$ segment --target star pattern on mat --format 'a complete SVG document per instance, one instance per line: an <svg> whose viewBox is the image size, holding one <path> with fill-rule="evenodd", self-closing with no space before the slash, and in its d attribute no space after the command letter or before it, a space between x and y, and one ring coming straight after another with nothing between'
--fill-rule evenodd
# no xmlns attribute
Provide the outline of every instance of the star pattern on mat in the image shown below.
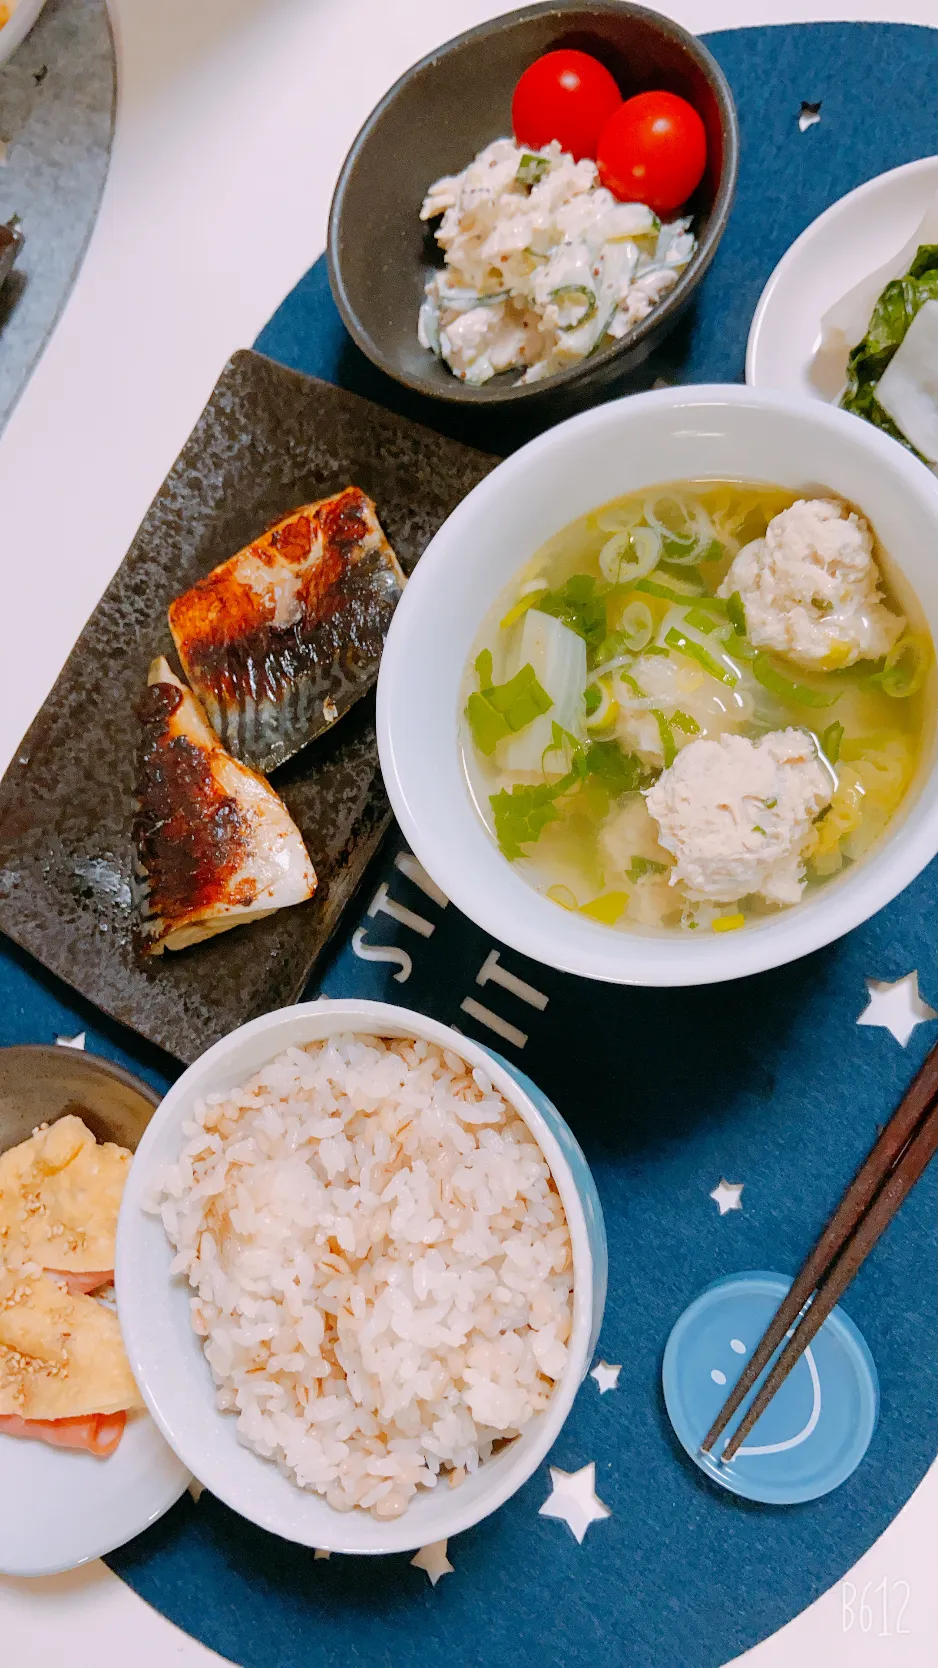
<svg viewBox="0 0 939 1668"><path fill-rule="evenodd" d="M816 102L802 101L798 122L800 132L804 132L821 121L821 101Z"/></svg>
<svg viewBox="0 0 939 1668"><path fill-rule="evenodd" d="M729 1183L722 1177L717 1187L710 1192L709 1197L717 1203L721 1217L730 1211L742 1209L741 1196L744 1184Z"/></svg>
<svg viewBox="0 0 939 1668"><path fill-rule="evenodd" d="M582 1543L589 1524L611 1516L611 1509L597 1497L595 1489L595 1462L591 1462L575 1472L569 1473L554 1467L549 1468L553 1491L539 1509L539 1514L560 1519L567 1524L578 1543Z"/></svg>
<svg viewBox="0 0 939 1668"><path fill-rule="evenodd" d="M434 1588L440 1578L448 1573L453 1573L454 1568L447 1558L447 1540L443 1539L421 1548L410 1561L412 1566L424 1571Z"/></svg>
<svg viewBox="0 0 939 1668"><path fill-rule="evenodd" d="M66 1047L84 1051L86 1042L86 1033L83 1031L70 1038L63 1035L57 1035L55 1041L58 1046Z"/></svg>
<svg viewBox="0 0 939 1668"><path fill-rule="evenodd" d="M858 1025L881 1027L889 1030L899 1044L905 1048L917 1024L937 1018L936 1013L920 996L918 985L918 974L915 970L893 983L871 979L864 980L868 991L868 1004L856 1021Z"/></svg>
<svg viewBox="0 0 939 1668"><path fill-rule="evenodd" d="M600 1394L604 1393L617 1387L619 1375L621 1371L621 1364L611 1364L601 1360L591 1371L590 1376L596 1381Z"/></svg>

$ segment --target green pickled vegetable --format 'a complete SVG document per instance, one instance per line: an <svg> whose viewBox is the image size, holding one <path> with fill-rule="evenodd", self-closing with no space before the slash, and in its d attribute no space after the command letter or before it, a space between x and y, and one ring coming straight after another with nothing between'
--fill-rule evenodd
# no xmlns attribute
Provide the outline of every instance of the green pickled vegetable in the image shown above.
<svg viewBox="0 0 939 1668"><path fill-rule="evenodd" d="M840 400L841 407L856 414L889 434L917 456L921 456L879 404L876 397L878 383L905 336L913 319L926 301L939 295L937 280L937 245L929 244L920 246L906 275L887 284L875 305L865 337L851 351L848 361L845 391Z"/></svg>

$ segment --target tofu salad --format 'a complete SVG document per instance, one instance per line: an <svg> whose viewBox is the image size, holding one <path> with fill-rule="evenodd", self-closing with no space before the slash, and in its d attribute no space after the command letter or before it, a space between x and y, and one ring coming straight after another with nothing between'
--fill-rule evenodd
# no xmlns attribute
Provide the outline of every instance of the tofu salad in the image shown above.
<svg viewBox="0 0 939 1668"><path fill-rule="evenodd" d="M646 204L619 201L599 180L597 164L587 156L578 162L554 140L535 151L502 137L487 145L461 173L441 178L429 189L420 214L424 221L439 220L435 240L444 253L444 265L428 282L417 325L420 345L437 354L458 378L478 387L502 371L522 371L521 382L534 383L582 360L606 341L622 338L672 290L697 248L688 215L662 221Z"/></svg>

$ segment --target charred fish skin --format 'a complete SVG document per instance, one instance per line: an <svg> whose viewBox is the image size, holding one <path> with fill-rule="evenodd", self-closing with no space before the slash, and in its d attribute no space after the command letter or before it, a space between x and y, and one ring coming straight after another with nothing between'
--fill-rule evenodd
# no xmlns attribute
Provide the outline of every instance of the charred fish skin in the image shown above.
<svg viewBox="0 0 939 1668"><path fill-rule="evenodd" d="M316 888L316 876L299 832L282 802L266 781L224 751L190 691L180 684L164 661L156 661L137 711L142 730L137 773L137 808L133 829L142 879L137 932L138 949L147 956L181 948L310 897Z"/></svg>
<svg viewBox="0 0 939 1668"><path fill-rule="evenodd" d="M406 580L379 523L375 506L360 489L350 486L333 497L299 508L176 600L169 609L170 626L184 669L221 741L235 757L263 772L274 770L337 721L376 682L384 640Z"/></svg>

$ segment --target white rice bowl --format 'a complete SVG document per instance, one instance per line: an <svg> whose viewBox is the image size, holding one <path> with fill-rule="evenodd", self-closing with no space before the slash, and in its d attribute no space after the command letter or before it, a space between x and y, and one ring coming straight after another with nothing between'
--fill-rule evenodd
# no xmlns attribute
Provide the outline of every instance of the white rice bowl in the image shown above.
<svg viewBox="0 0 939 1668"><path fill-rule="evenodd" d="M192 1320L215 1379L217 1407L236 1417L239 1441L341 1512L360 1506L382 1521L400 1516L418 1491L459 1484L547 1407L567 1364L573 1305L572 1250L564 1210L544 1155L525 1123L482 1069L430 1041L345 1033L284 1051L238 1089L206 1095L183 1127L188 1142L177 1162L163 1171L152 1199L177 1254L172 1267L193 1286Z"/></svg>

